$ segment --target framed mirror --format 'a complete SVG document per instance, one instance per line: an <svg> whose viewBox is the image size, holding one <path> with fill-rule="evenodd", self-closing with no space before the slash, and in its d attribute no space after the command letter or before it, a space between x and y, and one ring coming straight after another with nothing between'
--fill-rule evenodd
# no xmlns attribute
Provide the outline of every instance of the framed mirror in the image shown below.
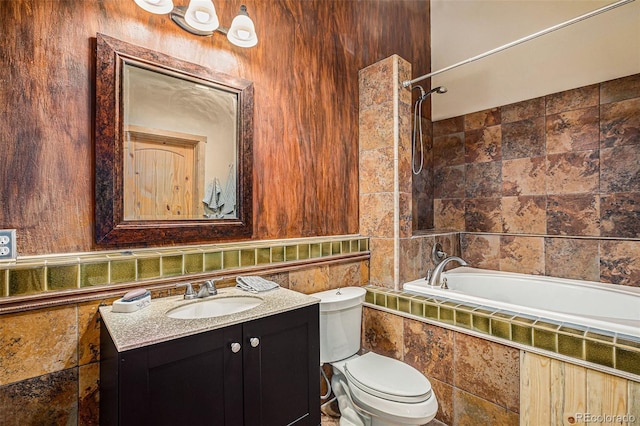
<svg viewBox="0 0 640 426"><path fill-rule="evenodd" d="M224 74L98 33L96 40L95 202L96 242L102 245L146 245L150 243L184 243L247 238L252 235L253 84L249 81Z"/></svg>

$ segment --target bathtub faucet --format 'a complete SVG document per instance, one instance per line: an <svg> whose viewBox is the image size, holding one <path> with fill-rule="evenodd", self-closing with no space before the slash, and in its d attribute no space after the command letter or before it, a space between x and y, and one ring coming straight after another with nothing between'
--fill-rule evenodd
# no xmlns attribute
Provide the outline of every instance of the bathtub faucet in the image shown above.
<svg viewBox="0 0 640 426"><path fill-rule="evenodd" d="M466 266L469 264L461 258L456 256L451 256L446 258L440 263L436 266L431 276L429 283L430 286L440 286L443 288L445 287L440 283L441 279L440 278L443 271L445 267L449 262L454 261L458 262L462 266Z"/></svg>

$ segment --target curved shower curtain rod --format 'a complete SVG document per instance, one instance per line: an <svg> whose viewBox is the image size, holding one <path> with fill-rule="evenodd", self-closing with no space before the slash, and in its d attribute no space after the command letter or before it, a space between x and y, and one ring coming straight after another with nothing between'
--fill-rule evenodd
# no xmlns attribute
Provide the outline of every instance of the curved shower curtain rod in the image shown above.
<svg viewBox="0 0 640 426"><path fill-rule="evenodd" d="M439 74L486 57L541 36L605 12L632 2L636 0L620 0L615 2L556 25L509 43L468 59L416 78L412 80L406 80L402 82L402 86L406 88L413 84Z"/></svg>

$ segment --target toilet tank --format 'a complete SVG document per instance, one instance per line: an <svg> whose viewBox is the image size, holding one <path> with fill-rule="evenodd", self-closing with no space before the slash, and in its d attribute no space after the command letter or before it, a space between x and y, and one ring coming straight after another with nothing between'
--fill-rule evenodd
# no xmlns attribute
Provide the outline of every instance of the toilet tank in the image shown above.
<svg viewBox="0 0 640 426"><path fill-rule="evenodd" d="M310 295L320 299L320 360L321 364L345 359L357 353L360 347L361 329L362 307L366 292L365 288L357 287L346 287L312 294Z"/></svg>

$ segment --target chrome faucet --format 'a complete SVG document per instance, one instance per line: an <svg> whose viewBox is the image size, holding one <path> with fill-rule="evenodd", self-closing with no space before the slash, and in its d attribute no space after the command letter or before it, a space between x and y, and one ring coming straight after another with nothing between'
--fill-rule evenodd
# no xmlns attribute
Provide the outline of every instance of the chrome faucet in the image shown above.
<svg viewBox="0 0 640 426"><path fill-rule="evenodd" d="M200 287L197 293L196 297L199 298L204 298L218 294L217 293L217 289L215 285L215 280L206 280Z"/></svg>
<svg viewBox="0 0 640 426"><path fill-rule="evenodd" d="M445 267L449 262L454 261L458 262L462 266L466 266L469 264L461 258L457 256L451 256L446 258L440 263L436 266L430 278L429 283L430 286L441 286L441 288L446 288L444 283L441 285L440 281L440 277Z"/></svg>

